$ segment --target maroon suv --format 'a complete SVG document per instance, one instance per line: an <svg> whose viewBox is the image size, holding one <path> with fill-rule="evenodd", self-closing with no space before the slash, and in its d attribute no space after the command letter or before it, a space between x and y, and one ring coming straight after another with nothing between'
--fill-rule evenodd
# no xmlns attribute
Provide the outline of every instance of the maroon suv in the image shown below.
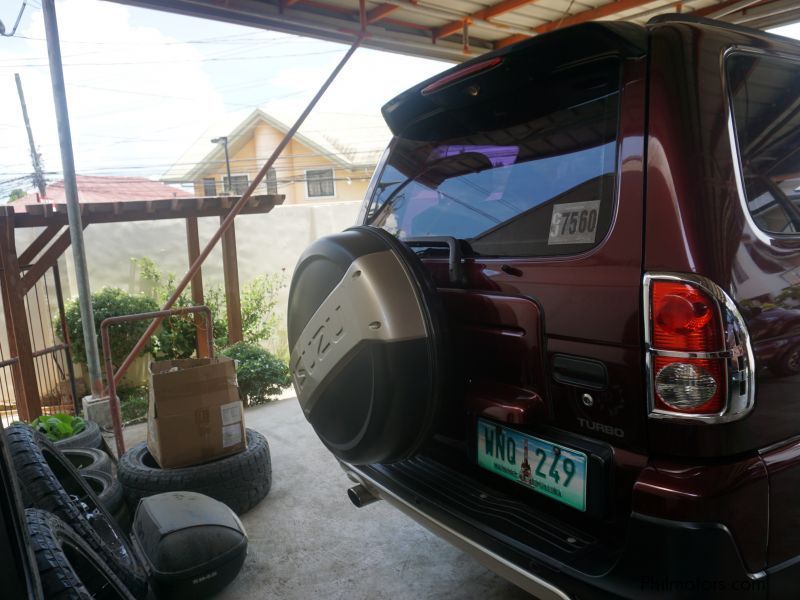
<svg viewBox="0 0 800 600"><path fill-rule="evenodd" d="M358 486L348 492L358 505L380 496L540 598L797 597L800 586L800 46L789 39L710 21L670 15L643 26L612 22L587 24L543 35L455 67L391 100L382 111L395 136L370 185L359 226L315 242L302 256L292 282L288 323L295 387L306 417Z"/></svg>

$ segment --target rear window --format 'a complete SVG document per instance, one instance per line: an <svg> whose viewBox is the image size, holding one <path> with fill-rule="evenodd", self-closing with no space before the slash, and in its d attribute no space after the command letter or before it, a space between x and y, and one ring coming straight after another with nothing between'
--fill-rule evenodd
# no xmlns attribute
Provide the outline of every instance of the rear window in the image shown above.
<svg viewBox="0 0 800 600"><path fill-rule="evenodd" d="M795 234L800 232L800 62L779 57L735 52L727 58L726 69L745 194L749 210L757 226L767 232L775 234Z"/></svg>
<svg viewBox="0 0 800 600"><path fill-rule="evenodd" d="M619 61L610 59L555 73L548 78L523 83L516 94L483 98L441 111L421 123L413 123L413 135L402 135L396 139L371 199L366 222L400 237L450 236L467 240L475 254L493 256L548 256L582 252L601 242L608 230L614 209L620 68Z"/></svg>

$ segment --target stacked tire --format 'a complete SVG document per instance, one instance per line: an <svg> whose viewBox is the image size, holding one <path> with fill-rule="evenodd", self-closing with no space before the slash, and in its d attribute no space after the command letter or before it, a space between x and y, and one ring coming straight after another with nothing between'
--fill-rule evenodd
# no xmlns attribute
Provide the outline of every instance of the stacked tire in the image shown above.
<svg viewBox="0 0 800 600"><path fill-rule="evenodd" d="M6 430L9 452L15 468L26 513L27 522L45 594L48 598L81 599L95 597L94 589L105 598L144 598L148 590L147 574L138 559L128 537L84 476L59 448L27 425L14 423ZM105 471L94 471L97 476L110 477ZM98 455L94 455L94 464L103 461Z"/></svg>
<svg viewBox="0 0 800 600"><path fill-rule="evenodd" d="M101 449L92 447L80 448L71 448L63 449L56 444L56 446L75 468L79 470L84 470L101 471L110 474L113 472L111 460L108 454Z"/></svg>
<svg viewBox="0 0 800 600"><path fill-rule="evenodd" d="M106 509L124 530L128 531L131 519L129 510L125 502L121 484L114 474L111 460L108 454L98 448L70 448L60 450L64 456L80 473L98 497Z"/></svg>
<svg viewBox="0 0 800 600"><path fill-rule="evenodd" d="M128 505L134 508L142 498L165 492L188 491L204 494L224 503L238 514L243 514L260 502L270 491L272 480L272 471L269 444L263 435L251 429L246 429L247 448L242 452L204 464L185 468L161 469L148 450L145 443L137 444L121 456L118 466L118 474Z"/></svg>
<svg viewBox="0 0 800 600"><path fill-rule="evenodd" d="M83 431L77 434L56 442L53 444L61 450L76 448L101 448L103 443L102 433L97 423L92 421L85 421L86 425Z"/></svg>
<svg viewBox="0 0 800 600"><path fill-rule="evenodd" d="M105 562L78 533L53 514L38 509L26 509L25 514L27 530L43 589L46 598L57 598L61 600L84 600L100 597L112 600L132 600L136 598Z"/></svg>
<svg viewBox="0 0 800 600"><path fill-rule="evenodd" d="M130 525L129 505L134 510L141 498L166 492L193 491L215 498L241 514L252 508L270 492L272 475L269 445L265 437L254 430L247 430L247 448L243 452L205 464L179 469L161 470L143 443L135 446L122 456L117 467L119 480L113 476L113 466L108 455L96 447L58 446L25 424L16 423L5 430L10 456L17 474L29 537L36 561L45 598L64 600L87 600L94 598L113 600L134 600L146 598L149 590L148 572L141 557L127 535ZM89 427L83 440L87 443L100 445Z"/></svg>

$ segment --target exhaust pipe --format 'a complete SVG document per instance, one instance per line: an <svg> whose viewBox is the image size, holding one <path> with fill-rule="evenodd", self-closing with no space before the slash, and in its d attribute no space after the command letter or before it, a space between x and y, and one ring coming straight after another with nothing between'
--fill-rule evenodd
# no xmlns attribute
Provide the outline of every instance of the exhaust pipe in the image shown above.
<svg viewBox="0 0 800 600"><path fill-rule="evenodd" d="M347 494L352 503L358 508L362 508L381 499L372 494L366 487L361 484L355 486L348 489Z"/></svg>

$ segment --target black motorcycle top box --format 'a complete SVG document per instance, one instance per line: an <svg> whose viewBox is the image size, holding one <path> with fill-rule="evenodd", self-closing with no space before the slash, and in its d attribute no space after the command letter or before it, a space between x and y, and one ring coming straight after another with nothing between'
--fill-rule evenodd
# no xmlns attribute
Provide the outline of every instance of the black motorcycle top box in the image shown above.
<svg viewBox="0 0 800 600"><path fill-rule="evenodd" d="M207 496L192 492L169 492L142 499L137 507L132 530L134 547L146 563L151 574L151 585L158 598L171 599L190 598L195 599L209 597L219 592L237 576L245 560L248 540L242 523L234 512L224 504Z"/></svg>

